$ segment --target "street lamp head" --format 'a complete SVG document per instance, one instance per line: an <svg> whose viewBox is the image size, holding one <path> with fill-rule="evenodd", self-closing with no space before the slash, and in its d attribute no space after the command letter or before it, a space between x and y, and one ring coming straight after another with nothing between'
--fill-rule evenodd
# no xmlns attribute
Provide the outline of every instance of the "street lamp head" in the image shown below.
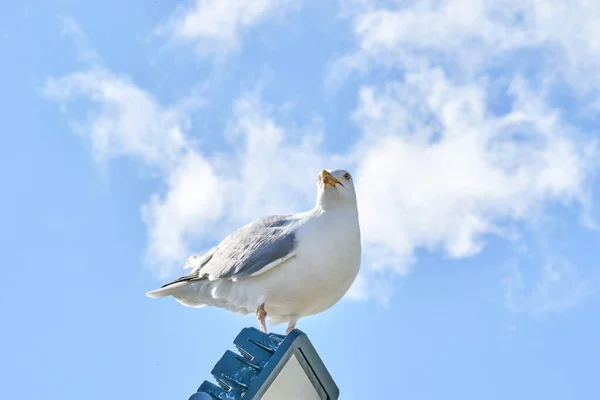
<svg viewBox="0 0 600 400"><path fill-rule="evenodd" d="M275 400L286 399L309 400L338 400L339 390L308 338L302 331L295 329L286 336L274 334L265 334L254 328L244 328L234 340L238 353L227 350L211 372L218 384L205 381L189 400L242 400Z"/></svg>

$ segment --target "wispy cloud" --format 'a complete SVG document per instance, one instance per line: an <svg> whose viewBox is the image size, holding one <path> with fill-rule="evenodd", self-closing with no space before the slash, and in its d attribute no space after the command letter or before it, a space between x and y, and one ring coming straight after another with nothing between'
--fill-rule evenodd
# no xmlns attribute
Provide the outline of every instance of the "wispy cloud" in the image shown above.
<svg viewBox="0 0 600 400"><path fill-rule="evenodd" d="M590 280L583 277L575 266L565 260L558 260L548 261L541 269L539 276L526 278L522 268L515 260L507 264L507 273L502 282L504 293L504 304L510 312L518 314L526 314L537 319L542 319L553 313L562 312L579 304L593 292L593 286Z"/></svg>
<svg viewBox="0 0 600 400"><path fill-rule="evenodd" d="M80 62L93 65L101 65L102 60L98 53L92 47L87 36L76 21L72 17L66 16L59 16L58 19L61 26L61 35L66 36L71 38L76 48L76 54Z"/></svg>
<svg viewBox="0 0 600 400"><path fill-rule="evenodd" d="M425 65L440 64L461 74L456 77L471 78L486 72L489 67L494 68L496 74L502 75L512 68L523 68L533 60L535 67L534 74L561 75L580 89L598 89L599 85L588 80L600 64L600 3L588 0L576 0L566 3L544 0L529 0L518 2L471 0L452 0L432 1L404 1L396 6L379 6L373 1L358 2L359 6L349 12L354 23L354 33L357 40L357 50L339 61L337 72L343 76L347 74L347 69L366 69L374 65L387 67L401 65L410 69Z"/></svg>
<svg viewBox="0 0 600 400"><path fill-rule="evenodd" d="M94 156L99 160L125 155L132 156L150 166L169 168L178 161L188 145L185 133L188 124L186 112L175 107L164 107L150 94L137 86L127 77L115 74L99 66L95 66L90 69L65 76L57 79L49 78L43 91L45 96L59 101L66 106L70 102L81 100L88 102L90 112L87 120L72 121L74 130L85 137L89 138Z"/></svg>
<svg viewBox="0 0 600 400"><path fill-rule="evenodd" d="M297 8L300 4L300 0L258 0L254 1L236 0L196 0L191 4L185 7L178 7L168 21L157 29L158 35L165 35L174 41L192 43L200 54L213 53L226 53L237 48L242 37L247 30L271 17L276 16Z"/></svg>

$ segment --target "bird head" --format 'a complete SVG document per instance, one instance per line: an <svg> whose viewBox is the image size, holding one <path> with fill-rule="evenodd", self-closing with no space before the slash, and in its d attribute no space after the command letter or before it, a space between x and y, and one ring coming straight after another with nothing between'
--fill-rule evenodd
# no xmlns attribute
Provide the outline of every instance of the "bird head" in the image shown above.
<svg viewBox="0 0 600 400"><path fill-rule="evenodd" d="M323 169L317 177L318 192L317 201L317 205L324 209L347 207L352 207L356 208L356 195L353 178L348 171L341 169L329 170Z"/></svg>

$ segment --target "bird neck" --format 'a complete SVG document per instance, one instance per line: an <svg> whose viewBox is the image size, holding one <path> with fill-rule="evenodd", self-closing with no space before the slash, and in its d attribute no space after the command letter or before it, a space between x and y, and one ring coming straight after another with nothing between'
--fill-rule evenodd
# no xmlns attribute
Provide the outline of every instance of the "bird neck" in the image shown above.
<svg viewBox="0 0 600 400"><path fill-rule="evenodd" d="M348 197L343 197L339 195L332 193L320 191L318 194L315 209L324 211L335 210L352 210L357 211L357 205L356 200Z"/></svg>

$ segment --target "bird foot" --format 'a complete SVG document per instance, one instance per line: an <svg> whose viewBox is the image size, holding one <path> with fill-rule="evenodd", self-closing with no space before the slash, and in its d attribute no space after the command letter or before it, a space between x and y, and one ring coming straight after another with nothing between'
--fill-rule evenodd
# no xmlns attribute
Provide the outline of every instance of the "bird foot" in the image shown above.
<svg viewBox="0 0 600 400"><path fill-rule="evenodd" d="M264 308L264 303L257 309L256 313L259 324L259 328L261 332L266 333L267 333L266 320L267 313Z"/></svg>
<svg viewBox="0 0 600 400"><path fill-rule="evenodd" d="M288 326L286 331L286 335L288 335L291 331L295 329L296 325L296 321L291 321Z"/></svg>

